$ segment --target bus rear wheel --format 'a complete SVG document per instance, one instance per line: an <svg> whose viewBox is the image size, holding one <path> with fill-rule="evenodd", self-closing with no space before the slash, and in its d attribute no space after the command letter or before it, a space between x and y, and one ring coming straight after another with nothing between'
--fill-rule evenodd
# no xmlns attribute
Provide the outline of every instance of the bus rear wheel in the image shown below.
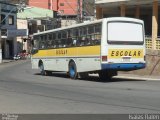
<svg viewBox="0 0 160 120"><path fill-rule="evenodd" d="M88 78L89 76L88 72L81 72L83 73L79 73L79 77L83 79L84 78Z"/></svg>
<svg viewBox="0 0 160 120"><path fill-rule="evenodd" d="M101 81L110 81L113 75L108 73L110 72L108 71L104 70L99 72L99 77Z"/></svg>
<svg viewBox="0 0 160 120"><path fill-rule="evenodd" d="M75 62L71 61L69 64L69 72L68 72L71 79L76 79L78 75L76 74L78 74L77 71L76 65Z"/></svg>
<svg viewBox="0 0 160 120"><path fill-rule="evenodd" d="M52 76L52 71L45 71L46 76Z"/></svg>

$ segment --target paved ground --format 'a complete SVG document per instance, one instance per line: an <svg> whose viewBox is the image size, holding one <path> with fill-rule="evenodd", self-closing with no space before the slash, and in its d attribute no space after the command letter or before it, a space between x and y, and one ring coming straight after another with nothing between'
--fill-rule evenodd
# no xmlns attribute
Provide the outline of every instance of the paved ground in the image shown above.
<svg viewBox="0 0 160 120"><path fill-rule="evenodd" d="M0 67L0 113L78 113L115 113L160 113L160 81L148 81L139 79L135 80L126 78L113 78L111 82L99 82L97 76L92 76L88 79L74 80L69 79L64 73L55 73L51 76L40 76L38 70L32 70L31 66L29 61L18 61L5 64L1 64Z"/></svg>
<svg viewBox="0 0 160 120"><path fill-rule="evenodd" d="M127 74L123 73L119 73L118 76L114 77L115 78L123 78L121 79L125 78L133 80L138 80L136 79L141 80L160 80L160 76L156 75L158 76L154 75L142 75L144 76L140 75L129 74L125 73ZM2 61L4 62L0 64L0 65L12 62L25 61L23 60L19 60L17 61L9 59L6 59ZM94 76L98 76L96 73L95 75L91 75Z"/></svg>

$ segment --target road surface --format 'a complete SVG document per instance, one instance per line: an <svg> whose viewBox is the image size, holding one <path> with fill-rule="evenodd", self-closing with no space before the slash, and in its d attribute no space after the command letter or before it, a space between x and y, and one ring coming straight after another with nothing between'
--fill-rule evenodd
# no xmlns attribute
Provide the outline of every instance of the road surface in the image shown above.
<svg viewBox="0 0 160 120"><path fill-rule="evenodd" d="M38 70L32 70L31 67L30 61L19 61L0 65L0 113L30 113L34 114L47 113L56 113L67 114L65 113L82 114L106 113L108 114L112 113L116 114L127 113L129 114L134 113L160 113L160 81L131 80L127 79L117 78L112 79L112 82L100 82L97 76L92 76L87 79L72 80L67 76L63 73L55 73L51 76L41 76Z"/></svg>

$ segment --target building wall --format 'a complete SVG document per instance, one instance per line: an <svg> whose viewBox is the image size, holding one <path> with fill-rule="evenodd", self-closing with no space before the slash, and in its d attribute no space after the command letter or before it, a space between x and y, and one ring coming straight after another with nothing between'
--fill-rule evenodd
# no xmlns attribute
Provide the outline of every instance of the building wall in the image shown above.
<svg viewBox="0 0 160 120"><path fill-rule="evenodd" d="M1 5L1 15L6 17L2 19L1 32L2 32L1 36L2 40L1 43L2 41L2 57L5 58L12 58L13 56L16 52L16 47L15 49L16 44L15 41L15 37L10 37L7 35L7 31L12 30L16 30L17 28L17 22L16 24L17 17L16 13L17 9L15 5L10 4L6 3L0 3ZM9 24L9 21L11 20L13 24ZM2 22L5 21L4 23Z"/></svg>
<svg viewBox="0 0 160 120"><path fill-rule="evenodd" d="M77 0L68 0L68 3L67 0L59 0L59 5L58 3L59 8L58 11L63 14L66 15L77 15L77 9L78 5L77 4Z"/></svg>
<svg viewBox="0 0 160 120"><path fill-rule="evenodd" d="M28 4L30 5L28 6L32 6L39 7L47 9L51 9L55 11L59 11L58 12L63 14L61 15L77 15L77 0L29 0Z"/></svg>
<svg viewBox="0 0 160 120"><path fill-rule="evenodd" d="M58 0L51 0L52 4L52 10L57 11L58 9Z"/></svg>
<svg viewBox="0 0 160 120"><path fill-rule="evenodd" d="M0 0L7 3L16 4L20 4L18 3L23 2L20 0ZM23 0L24 3L27 4L28 4L28 0Z"/></svg>
<svg viewBox="0 0 160 120"><path fill-rule="evenodd" d="M29 6L33 6L42 8L49 9L49 0L29 0L29 3L28 1Z"/></svg>
<svg viewBox="0 0 160 120"><path fill-rule="evenodd" d="M64 27L76 24L77 22L74 20L61 20L61 27Z"/></svg>

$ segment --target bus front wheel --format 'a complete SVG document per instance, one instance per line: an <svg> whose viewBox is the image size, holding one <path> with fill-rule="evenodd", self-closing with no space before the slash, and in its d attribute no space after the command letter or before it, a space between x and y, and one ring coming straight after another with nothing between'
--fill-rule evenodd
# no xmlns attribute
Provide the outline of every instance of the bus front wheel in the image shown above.
<svg viewBox="0 0 160 120"><path fill-rule="evenodd" d="M77 77L77 70L75 62L71 61L69 64L69 75L71 79L76 79Z"/></svg>
<svg viewBox="0 0 160 120"><path fill-rule="evenodd" d="M45 75L45 72L43 63L42 62L39 66L40 72L41 75Z"/></svg>
<svg viewBox="0 0 160 120"><path fill-rule="evenodd" d="M40 63L39 67L40 69L40 74L44 76L51 76L53 74L51 73L53 72L44 70L44 66L43 63Z"/></svg>

